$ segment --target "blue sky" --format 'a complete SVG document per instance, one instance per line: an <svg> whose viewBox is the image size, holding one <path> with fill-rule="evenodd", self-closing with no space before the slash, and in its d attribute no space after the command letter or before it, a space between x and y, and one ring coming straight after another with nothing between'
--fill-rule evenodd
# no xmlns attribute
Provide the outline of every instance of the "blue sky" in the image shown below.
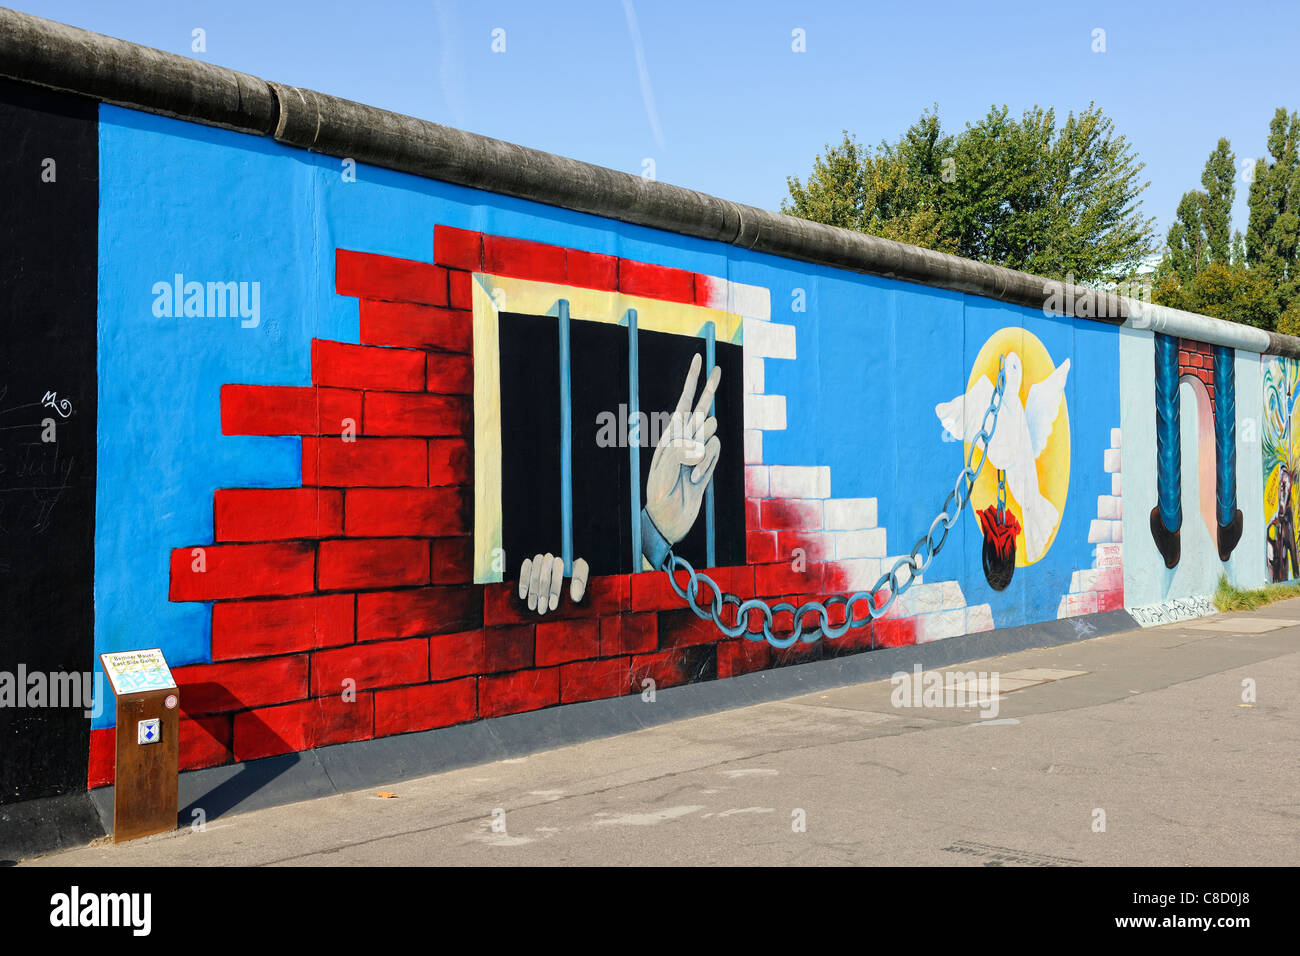
<svg viewBox="0 0 1300 956"><path fill-rule="evenodd" d="M845 127L867 143L896 138L925 108L937 102L945 126L953 130L1004 102L1016 113L1036 103L1066 112L1097 101L1146 162L1144 207L1164 236L1182 192L1197 187L1204 162L1220 135L1229 137L1240 159L1264 153L1268 121L1277 105L1300 110L1300 6L1290 2L1213 3L1187 0L1135 7L1130 3L961 2L934 0L918 3L628 0L583 0L472 3L467 0L114 0L6 0L17 9L251 73L637 174L653 158L658 179L763 207L777 209L789 174L805 175L817 153ZM1244 229L1246 184L1239 179L1234 226ZM191 51L193 29L206 30L206 52ZM793 30L805 30L806 53L792 52ZM1093 30L1105 29L1106 52L1093 53ZM492 52L493 30L505 30L505 52ZM640 39L640 58L629 25L634 19Z"/></svg>

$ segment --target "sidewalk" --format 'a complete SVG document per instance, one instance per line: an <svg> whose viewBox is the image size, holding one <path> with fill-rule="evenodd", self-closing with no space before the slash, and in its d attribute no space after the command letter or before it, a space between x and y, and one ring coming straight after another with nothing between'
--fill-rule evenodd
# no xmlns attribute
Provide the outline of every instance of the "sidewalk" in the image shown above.
<svg viewBox="0 0 1300 956"><path fill-rule="evenodd" d="M890 681L863 684L663 725L640 732L352 793L216 819L201 833L189 829L117 846L106 843L27 861L36 865L571 865L602 864L1275 865L1300 863L1300 706L1300 598L1258 609L955 665L944 671L1000 673L997 719L981 719L979 708L893 707ZM1245 679L1255 681L1255 703L1242 703ZM1098 809L1105 812L1105 832L1093 832Z"/></svg>

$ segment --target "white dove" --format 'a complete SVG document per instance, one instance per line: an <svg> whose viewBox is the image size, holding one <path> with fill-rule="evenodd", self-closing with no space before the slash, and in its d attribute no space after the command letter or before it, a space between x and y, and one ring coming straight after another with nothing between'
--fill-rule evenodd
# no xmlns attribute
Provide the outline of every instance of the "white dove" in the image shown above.
<svg viewBox="0 0 1300 956"><path fill-rule="evenodd" d="M1035 461L1045 447L1059 413L1070 362L1068 358L1043 380L1030 387L1026 404L1022 406L1019 396L1023 373L1021 360L1017 352L1009 352L1005 361L1006 386L994 430L987 447L988 462L1004 472L1011 494L1020 505L1025 532L1026 558L1031 563L1041 557L1060 518L1056 508L1040 493ZM971 443L978 434L994 393L994 385L986 375L981 377L967 393L934 407L946 433L958 440Z"/></svg>

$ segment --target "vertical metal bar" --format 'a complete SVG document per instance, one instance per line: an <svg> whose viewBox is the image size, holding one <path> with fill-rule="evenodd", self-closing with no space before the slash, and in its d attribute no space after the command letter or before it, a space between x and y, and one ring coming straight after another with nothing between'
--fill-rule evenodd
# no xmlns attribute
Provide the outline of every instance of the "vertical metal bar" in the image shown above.
<svg viewBox="0 0 1300 956"><path fill-rule="evenodd" d="M569 302L561 298L558 302L558 324L560 400L561 532L561 546L564 574L569 577L572 573L573 547L572 493L572 409Z"/></svg>
<svg viewBox="0 0 1300 956"><path fill-rule="evenodd" d="M715 543L715 511L714 488L711 480L705 491L706 549L706 567L716 567ZM705 323L703 331L706 345L705 368L705 382L715 367L716 357L715 341L716 335L715 325L712 321ZM710 416L715 414L716 399L711 404L708 412Z"/></svg>
<svg viewBox="0 0 1300 956"><path fill-rule="evenodd" d="M628 422L627 438L629 451L630 473L630 519L632 551L632 574L642 571L641 513L639 398L639 360L637 314L636 309L628 309L627 313L629 377Z"/></svg>

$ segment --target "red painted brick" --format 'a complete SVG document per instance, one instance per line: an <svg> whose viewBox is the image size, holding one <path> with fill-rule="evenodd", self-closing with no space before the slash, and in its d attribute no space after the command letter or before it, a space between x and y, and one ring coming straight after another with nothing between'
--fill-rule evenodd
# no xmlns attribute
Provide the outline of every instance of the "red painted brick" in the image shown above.
<svg viewBox="0 0 1300 956"><path fill-rule="evenodd" d="M437 681L469 675L484 673L484 633L480 630L434 635L429 638L430 649L429 666L431 680Z"/></svg>
<svg viewBox="0 0 1300 956"><path fill-rule="evenodd" d="M632 690L643 691L643 681L648 678L653 680L657 689L708 679L716 675L716 660L714 646L693 646L666 650L647 655L633 656L632 661Z"/></svg>
<svg viewBox="0 0 1300 956"><path fill-rule="evenodd" d="M789 562L794 561L796 549L801 550L803 560L809 562L821 562L835 558L835 547L833 535L807 531L782 531L777 533L778 543L778 560Z"/></svg>
<svg viewBox="0 0 1300 956"><path fill-rule="evenodd" d="M482 626L482 600L479 586L462 587L433 587L389 592L363 593L357 596L357 641L369 641L411 636L465 631Z"/></svg>
<svg viewBox="0 0 1300 956"><path fill-rule="evenodd" d="M451 269L448 273L449 299L449 307L453 309L471 310L473 301L473 280L471 272Z"/></svg>
<svg viewBox="0 0 1300 956"><path fill-rule="evenodd" d="M618 290L618 270L619 260L613 256L569 249L566 252L566 268L568 284L581 287L612 291Z"/></svg>
<svg viewBox="0 0 1300 956"><path fill-rule="evenodd" d="M217 489L214 495L214 535L217 541L264 541L335 536L342 533L342 492L307 487L279 489Z"/></svg>
<svg viewBox="0 0 1300 956"><path fill-rule="evenodd" d="M438 395L379 392L366 392L365 396L363 429L365 434L373 436L447 436L458 437L466 435L470 429L469 400L462 397Z"/></svg>
<svg viewBox="0 0 1300 956"><path fill-rule="evenodd" d="M560 699L562 703L585 701L620 696L630 691L630 660L627 656L613 659L586 661L565 664L560 669Z"/></svg>
<svg viewBox="0 0 1300 956"><path fill-rule="evenodd" d="M773 596L794 592L815 592L820 590L822 581L822 565L814 562L808 562L803 570L795 570L791 562L780 562L774 564L756 565L754 569L755 577L755 594L762 596Z"/></svg>
<svg viewBox="0 0 1300 956"><path fill-rule="evenodd" d="M233 758L233 721L229 714L221 714L192 719L182 718L179 722L179 766L183 771L229 763Z"/></svg>
<svg viewBox="0 0 1300 956"><path fill-rule="evenodd" d="M536 662L538 666L548 666L578 660L597 657L600 653L599 623L598 619L547 621L543 619L536 625Z"/></svg>
<svg viewBox="0 0 1300 956"><path fill-rule="evenodd" d="M443 306L447 304L447 285L446 270L428 263L338 249L336 253L336 292L341 295L369 299L377 299Z"/></svg>
<svg viewBox="0 0 1300 956"><path fill-rule="evenodd" d="M169 600L174 601L206 601L264 596L285 596L308 593L314 590L315 544L300 542L281 542L265 544L235 544L209 545L174 549L171 558ZM206 570L196 570L196 564Z"/></svg>
<svg viewBox="0 0 1300 956"><path fill-rule="evenodd" d="M877 618L872 624L873 646L878 648L885 647L908 646L916 644L916 620L911 618Z"/></svg>
<svg viewBox="0 0 1300 956"><path fill-rule="evenodd" d="M472 581L473 571L473 544L471 536L443 537L435 539L432 544L432 583L437 584L467 584Z"/></svg>
<svg viewBox="0 0 1300 956"><path fill-rule="evenodd" d="M761 502L760 526L764 529L773 530L820 530L822 526L822 510L820 501L808 501L797 499L768 499Z"/></svg>
<svg viewBox="0 0 1300 956"><path fill-rule="evenodd" d="M426 486L428 472L427 441L420 439L357 438L353 441L345 441L340 438L302 438L302 471L304 485L356 487Z"/></svg>
<svg viewBox="0 0 1300 956"><path fill-rule="evenodd" d="M546 612L545 619L550 620L584 617L595 617L617 613L629 609L628 585L629 575L610 575L590 578L582 601L575 603L570 599L568 581L563 587L558 608ZM518 599L518 582L510 582L503 584L491 584L484 587L485 621L490 625L536 622L539 618L538 612L529 610L526 601Z"/></svg>
<svg viewBox="0 0 1300 956"><path fill-rule="evenodd" d="M374 716L373 694L367 692L357 694L355 701L347 701L336 695L281 706L258 709L236 715L234 721L234 756L237 761L244 761L344 742L369 739L373 736Z"/></svg>
<svg viewBox="0 0 1300 956"><path fill-rule="evenodd" d="M520 671L504 675L480 677L478 689L480 715L485 718L539 709L559 703L559 668L548 668Z"/></svg>
<svg viewBox="0 0 1300 956"><path fill-rule="evenodd" d="M482 270L482 235L478 232L460 229L442 225L434 225L434 261L440 265L472 272Z"/></svg>
<svg viewBox="0 0 1300 956"><path fill-rule="evenodd" d="M361 391L333 388L247 385L221 385L220 394L222 435L342 435L349 420L359 427L362 412Z"/></svg>
<svg viewBox="0 0 1300 956"><path fill-rule="evenodd" d="M432 486L455 485L470 483L472 475L469 443L459 439L432 439L427 442L427 485Z"/></svg>
<svg viewBox="0 0 1300 956"><path fill-rule="evenodd" d="M186 666L174 669L173 676L180 690L180 708L185 715L192 716L241 710L302 699L308 696L308 659L305 654L260 660Z"/></svg>
<svg viewBox="0 0 1300 956"><path fill-rule="evenodd" d="M652 613L644 614L620 614L600 618L600 656L644 653L654 651L658 645L657 615Z"/></svg>
<svg viewBox="0 0 1300 956"><path fill-rule="evenodd" d="M483 632L483 644L482 673L493 673L534 667L535 643L535 625L522 625L502 628L489 628Z"/></svg>
<svg viewBox="0 0 1300 956"><path fill-rule="evenodd" d="M312 379L314 385L356 389L378 389L392 391L419 391L425 388L425 353L419 350L363 346L328 340L313 339L311 347Z"/></svg>
<svg viewBox="0 0 1300 956"><path fill-rule="evenodd" d="M1123 609L1124 605L1124 593L1122 588L1117 590L1103 591L1098 593L1098 609L1100 612Z"/></svg>
<svg viewBox="0 0 1300 956"><path fill-rule="evenodd" d="M717 665L719 678L733 677L767 668L770 664L770 645L766 640L754 641L742 637L741 639L720 641L717 646Z"/></svg>
<svg viewBox="0 0 1300 956"><path fill-rule="evenodd" d="M746 534L747 560L753 563L773 562L779 557L777 533L773 532L759 531L755 532L751 531Z"/></svg>
<svg viewBox="0 0 1300 956"><path fill-rule="evenodd" d="M748 497L745 500L745 517L746 527L748 531L757 531L762 527L761 508L762 500Z"/></svg>
<svg viewBox="0 0 1300 956"><path fill-rule="evenodd" d="M374 721L376 737L432 729L475 720L477 707L476 681L473 677L441 683L427 684L377 692L374 697Z"/></svg>
<svg viewBox="0 0 1300 956"><path fill-rule="evenodd" d="M428 392L449 395L471 395L473 391L473 363L471 355L440 352L429 352L427 356L427 372L425 386Z"/></svg>
<svg viewBox="0 0 1300 956"><path fill-rule="evenodd" d="M349 536L435 536L465 534L469 531L469 509L468 490L463 485L432 488L357 488L346 491L343 530Z"/></svg>
<svg viewBox="0 0 1300 956"><path fill-rule="evenodd" d="M658 646L663 649L695 645L716 643L725 637L711 621L702 620L689 610L667 611L658 614Z"/></svg>
<svg viewBox="0 0 1300 956"><path fill-rule="evenodd" d="M322 541L320 546L318 583L321 590L390 587L427 584L430 580L430 548L427 540L396 538L365 538Z"/></svg>
<svg viewBox="0 0 1300 956"><path fill-rule="evenodd" d="M561 283L566 282L566 263L565 248L507 237L483 235L484 254L483 261L483 271L496 275L517 277L541 281Z"/></svg>
<svg viewBox="0 0 1300 956"><path fill-rule="evenodd" d="M631 606L633 611L651 611L677 609L684 606L683 600L673 590L666 574L658 572L645 572L631 576Z"/></svg>
<svg viewBox="0 0 1300 956"><path fill-rule="evenodd" d="M116 739L115 728L91 729L87 782L88 789L93 789L114 784L115 775Z"/></svg>
<svg viewBox="0 0 1300 956"><path fill-rule="evenodd" d="M364 643L317 652L312 657L311 676L312 696L323 697L343 692L345 679L354 681L353 690L366 690L427 682L429 675L429 650L427 638L409 638L400 640Z"/></svg>
<svg viewBox="0 0 1300 956"><path fill-rule="evenodd" d="M691 304L695 302L694 273L677 269L653 265L624 258L619 261L619 289L623 294L637 295Z"/></svg>
<svg viewBox="0 0 1300 956"><path fill-rule="evenodd" d="M354 639L354 597L350 595L328 595L276 600L241 602L222 602L214 605L212 623L212 658L216 661L284 654L351 643Z"/></svg>
<svg viewBox="0 0 1300 956"><path fill-rule="evenodd" d="M404 348L435 349L446 351L468 353L472 352L472 312L408 304L362 300L360 304L360 337L363 344Z"/></svg>

